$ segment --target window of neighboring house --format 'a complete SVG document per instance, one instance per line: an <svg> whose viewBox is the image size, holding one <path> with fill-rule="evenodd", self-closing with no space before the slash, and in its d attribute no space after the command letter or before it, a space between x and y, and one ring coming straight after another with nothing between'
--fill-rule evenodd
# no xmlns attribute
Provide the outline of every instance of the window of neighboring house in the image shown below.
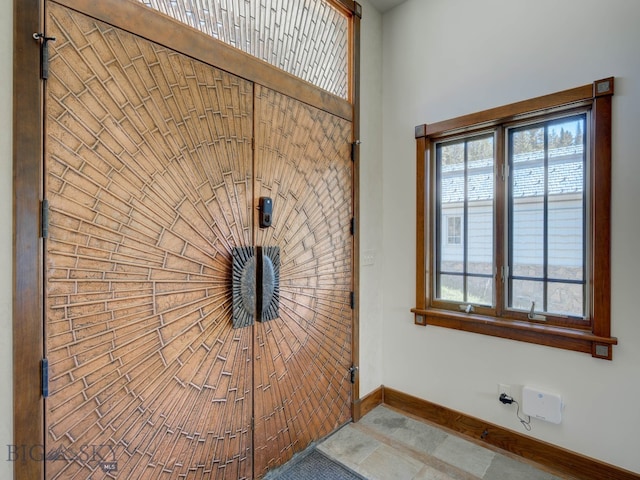
<svg viewBox="0 0 640 480"><path fill-rule="evenodd" d="M458 215L447 217L447 245L461 245L461 217Z"/></svg>
<svg viewBox="0 0 640 480"><path fill-rule="evenodd" d="M612 359L612 346L618 341L610 335L610 282L611 100L613 93L613 77L581 87L434 124L416 126L418 173L417 251L416 324L436 325L590 353L597 358Z"/></svg>

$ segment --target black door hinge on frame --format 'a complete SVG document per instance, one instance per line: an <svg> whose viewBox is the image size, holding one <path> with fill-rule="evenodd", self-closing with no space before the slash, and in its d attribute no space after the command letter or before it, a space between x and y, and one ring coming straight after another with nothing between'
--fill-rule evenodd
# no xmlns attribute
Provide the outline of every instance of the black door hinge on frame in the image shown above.
<svg viewBox="0 0 640 480"><path fill-rule="evenodd" d="M361 144L361 140L357 140L351 143L351 160L354 161L355 161L356 155L356 150L357 146Z"/></svg>
<svg viewBox="0 0 640 480"><path fill-rule="evenodd" d="M355 308L355 301L356 301L355 297L355 293L356 292L352 291L350 293L350 308L353 309Z"/></svg>
<svg viewBox="0 0 640 480"><path fill-rule="evenodd" d="M356 221L355 217L352 217L350 223L350 233L351 235L355 235L356 229Z"/></svg>
<svg viewBox="0 0 640 480"><path fill-rule="evenodd" d="M355 384L356 376L358 369L358 367L354 365L352 365L349 370L350 376L350 382L353 384Z"/></svg>
<svg viewBox="0 0 640 480"><path fill-rule="evenodd" d="M49 234L49 204L48 200L44 199L41 203L41 238L47 239Z"/></svg>
<svg viewBox="0 0 640 480"><path fill-rule="evenodd" d="M57 39L54 37L49 37L42 33L34 33L33 38L41 43L41 78L45 80L49 78L49 58L48 41L54 41Z"/></svg>
<svg viewBox="0 0 640 480"><path fill-rule="evenodd" d="M47 357L41 360L41 387L42 395L45 399L49 397L49 366Z"/></svg>

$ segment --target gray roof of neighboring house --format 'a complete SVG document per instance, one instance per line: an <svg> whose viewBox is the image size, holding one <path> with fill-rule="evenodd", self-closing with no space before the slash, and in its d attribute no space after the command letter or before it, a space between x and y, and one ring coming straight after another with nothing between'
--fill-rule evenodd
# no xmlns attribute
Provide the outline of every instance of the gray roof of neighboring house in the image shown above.
<svg viewBox="0 0 640 480"><path fill-rule="evenodd" d="M564 147L549 150L548 187L548 195L554 195L576 193L582 193L584 184L583 173L583 146ZM544 195L544 151L515 155L511 174L513 175L513 195L518 198L540 196ZM493 196L493 159L484 159L476 161L469 162L467 174L468 185L467 200L472 201L491 200ZM463 202L464 198L464 180L462 163L442 166L442 203L449 203Z"/></svg>

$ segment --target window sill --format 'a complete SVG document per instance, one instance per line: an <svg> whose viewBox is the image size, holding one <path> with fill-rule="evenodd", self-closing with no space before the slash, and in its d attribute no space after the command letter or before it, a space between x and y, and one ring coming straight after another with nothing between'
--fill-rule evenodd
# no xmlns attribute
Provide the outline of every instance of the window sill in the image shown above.
<svg viewBox="0 0 640 480"><path fill-rule="evenodd" d="M415 323L423 326L432 325L520 341L591 354L594 358L612 359L612 346L617 345L618 341L616 337L603 337L595 335L590 331L514 320L506 320L495 317L453 312L446 310L415 308L411 310L415 316Z"/></svg>

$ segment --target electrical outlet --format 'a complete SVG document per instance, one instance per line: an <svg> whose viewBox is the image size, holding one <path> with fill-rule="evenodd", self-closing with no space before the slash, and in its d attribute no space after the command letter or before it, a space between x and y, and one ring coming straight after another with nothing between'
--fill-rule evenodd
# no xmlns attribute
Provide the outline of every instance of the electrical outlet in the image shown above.
<svg viewBox="0 0 640 480"><path fill-rule="evenodd" d="M366 250L362 252L362 260L361 265L366 266L374 265L375 261L375 254L376 254L375 250Z"/></svg>
<svg viewBox="0 0 640 480"><path fill-rule="evenodd" d="M503 393L511 397L511 385L505 384L498 384L498 396L502 394Z"/></svg>

